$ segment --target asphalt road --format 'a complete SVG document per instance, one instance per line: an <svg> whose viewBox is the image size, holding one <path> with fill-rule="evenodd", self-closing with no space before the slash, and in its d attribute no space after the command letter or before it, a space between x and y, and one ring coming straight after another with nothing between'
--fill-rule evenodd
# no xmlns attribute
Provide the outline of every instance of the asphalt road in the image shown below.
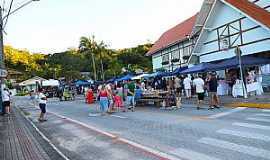
<svg viewBox="0 0 270 160"><path fill-rule="evenodd" d="M182 110L161 110L157 108L145 107L137 108L135 112L122 112L104 116L93 116L97 111L97 105L88 105L81 101L62 102L54 101L48 103L47 107L49 112L53 113L48 115L49 121L41 124L35 122L48 137L63 151L63 153L72 159L108 159L108 157L113 157L110 159L160 159L164 158L171 159L204 160L263 160L270 159L270 110L239 108L234 109L226 108L217 109L210 111L206 109L197 111L195 104L184 105ZM25 98L20 98L16 100L20 107L31 114L33 121L37 118L38 111L29 105L29 101ZM96 148L96 150L86 149L84 148ZM94 152L96 157L91 157Z"/></svg>

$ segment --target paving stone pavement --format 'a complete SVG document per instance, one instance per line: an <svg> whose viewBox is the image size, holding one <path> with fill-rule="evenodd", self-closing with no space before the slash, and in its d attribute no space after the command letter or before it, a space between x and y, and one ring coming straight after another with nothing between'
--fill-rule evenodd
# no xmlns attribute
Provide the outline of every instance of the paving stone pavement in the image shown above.
<svg viewBox="0 0 270 160"><path fill-rule="evenodd" d="M53 160L56 158L60 160L63 158L59 155L43 140L29 123L26 119L24 119L16 108L13 108L12 113L7 116L0 116L0 159L3 160Z"/></svg>
<svg viewBox="0 0 270 160"><path fill-rule="evenodd" d="M170 111L147 107L137 108L136 112L120 113L115 113L116 117L106 116L89 117L88 114L95 111L96 105L87 105L80 101L69 102L53 103L48 105L48 111L62 115L88 125L94 126L107 132L133 141L148 147L158 150L185 160L265 160L270 159L269 152L270 126L268 121L270 117L270 110L254 109L244 108L239 110L224 108L218 110L208 111L208 109L197 111L195 105L183 105L184 109ZM66 132L70 131L69 127L63 125L61 121L56 121L59 128L66 129ZM81 153L79 149L81 145L77 144L75 153ZM34 109L24 107L24 109L34 113ZM67 150L75 149L68 145L64 145ZM86 135L76 132L77 136L87 137ZM53 122L56 118L50 117ZM51 136L52 139L58 136ZM88 139L87 141L96 143ZM69 139L74 143L75 140ZM221 114L225 116L216 116ZM61 138L61 134L57 135ZM64 131L63 135L67 134ZM210 119L209 117L215 117Z"/></svg>

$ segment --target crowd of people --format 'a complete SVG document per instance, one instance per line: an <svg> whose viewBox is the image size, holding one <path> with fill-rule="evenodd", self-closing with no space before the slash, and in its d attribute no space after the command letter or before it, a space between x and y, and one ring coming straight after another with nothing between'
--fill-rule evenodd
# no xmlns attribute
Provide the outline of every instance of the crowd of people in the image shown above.
<svg viewBox="0 0 270 160"><path fill-rule="evenodd" d="M125 112L129 110L134 111L136 103L142 96L144 92L155 90L166 91L168 99L170 99L169 105L174 106L178 106L177 103L180 99L181 102L182 97L186 97L186 99L191 99L193 95L197 94L197 108L198 110L202 108L205 95L209 96L209 109L219 108L220 101L217 92L218 82L217 78L216 73L208 73L207 76L203 77L204 76L199 74L194 77L184 76L179 76L167 78L158 77L153 79L143 80L131 80L100 85L97 92L97 98L99 102L100 106L99 108L102 114L109 113L122 110ZM89 93L93 92L91 88ZM162 104L159 105L162 107Z"/></svg>

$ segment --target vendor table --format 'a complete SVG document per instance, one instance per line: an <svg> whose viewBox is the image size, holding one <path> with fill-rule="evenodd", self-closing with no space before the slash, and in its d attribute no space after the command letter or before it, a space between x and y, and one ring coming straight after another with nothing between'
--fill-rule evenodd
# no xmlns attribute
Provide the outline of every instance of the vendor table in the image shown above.
<svg viewBox="0 0 270 160"><path fill-rule="evenodd" d="M145 104L145 103L149 104L151 103L155 105L156 106L160 107L161 102L165 99L166 99L166 95L168 94L168 91L158 91L154 90L156 91L147 91L142 93L142 95L141 99L137 100L137 102Z"/></svg>
<svg viewBox="0 0 270 160"><path fill-rule="evenodd" d="M263 89L261 83L257 82L253 82L255 83L247 84L247 92L249 93L250 92L254 92L255 90L256 94L257 95L261 95L263 93Z"/></svg>

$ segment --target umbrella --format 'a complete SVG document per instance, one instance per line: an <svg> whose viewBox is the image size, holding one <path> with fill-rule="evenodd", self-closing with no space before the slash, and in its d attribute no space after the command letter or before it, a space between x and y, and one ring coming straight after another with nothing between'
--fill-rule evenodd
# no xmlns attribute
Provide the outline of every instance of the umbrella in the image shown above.
<svg viewBox="0 0 270 160"><path fill-rule="evenodd" d="M202 63L198 64L187 69L179 73L182 74L186 74L195 73L204 72L211 71L215 70L215 66L217 66L215 64L205 63Z"/></svg>
<svg viewBox="0 0 270 160"><path fill-rule="evenodd" d="M270 59L266 58L263 58L251 56L243 56L241 57L242 65L242 66L246 66L259 65L269 64L270 63ZM238 57L234 57L232 58L226 59L216 65L216 69L219 70L227 69L231 68L235 68L239 67L239 61Z"/></svg>

